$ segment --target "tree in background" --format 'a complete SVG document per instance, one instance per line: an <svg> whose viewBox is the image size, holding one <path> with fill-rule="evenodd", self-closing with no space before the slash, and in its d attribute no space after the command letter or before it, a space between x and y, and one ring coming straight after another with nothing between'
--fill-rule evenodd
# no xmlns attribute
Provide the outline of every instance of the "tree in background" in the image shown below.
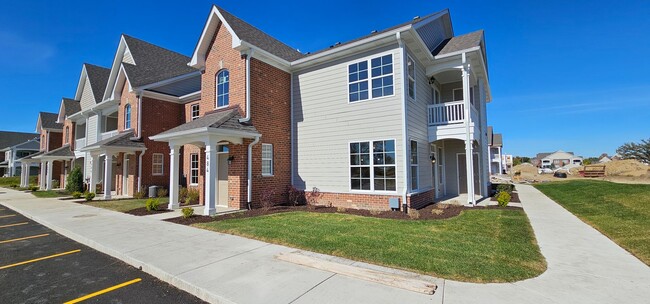
<svg viewBox="0 0 650 304"><path fill-rule="evenodd" d="M621 146L617 149L617 153L624 159L634 159L640 162L646 163L650 163L650 138L646 140L642 140L638 143L630 142L631 143L626 143Z"/></svg>
<svg viewBox="0 0 650 304"><path fill-rule="evenodd" d="M513 159L513 166L515 166L519 165L523 163L530 163L531 159L528 157L515 156Z"/></svg>
<svg viewBox="0 0 650 304"><path fill-rule="evenodd" d="M68 175L65 188L67 192L71 193L76 192L83 192L83 175L79 166L75 166L69 175Z"/></svg>

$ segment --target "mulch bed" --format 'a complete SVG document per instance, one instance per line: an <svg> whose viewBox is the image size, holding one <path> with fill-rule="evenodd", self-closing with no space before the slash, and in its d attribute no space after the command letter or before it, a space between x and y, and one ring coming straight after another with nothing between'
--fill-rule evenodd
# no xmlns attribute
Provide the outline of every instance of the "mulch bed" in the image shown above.
<svg viewBox="0 0 650 304"><path fill-rule="evenodd" d="M511 198L510 202L517 203L521 203L520 199L519 198L518 194L516 191L511 194ZM496 196L492 196L490 200L493 201L497 201Z"/></svg>
<svg viewBox="0 0 650 304"><path fill-rule="evenodd" d="M433 204L418 210L412 211L408 214L398 211L377 211L343 208L320 206L277 206L267 210L263 209L256 209L215 216L215 217L196 215L189 218L178 217L164 220L179 224L187 225L232 219L248 218L273 214L298 211L321 213L336 213L370 217L388 219L413 220L438 220L451 218L457 216L464 210L504 209L513 210L519 210L521 208L492 206L468 208L463 206L443 204Z"/></svg>
<svg viewBox="0 0 650 304"><path fill-rule="evenodd" d="M161 213L171 212L173 210L164 209L152 211L147 211L146 207L142 207L134 209L124 212L125 213L138 216L143 216L156 214Z"/></svg>

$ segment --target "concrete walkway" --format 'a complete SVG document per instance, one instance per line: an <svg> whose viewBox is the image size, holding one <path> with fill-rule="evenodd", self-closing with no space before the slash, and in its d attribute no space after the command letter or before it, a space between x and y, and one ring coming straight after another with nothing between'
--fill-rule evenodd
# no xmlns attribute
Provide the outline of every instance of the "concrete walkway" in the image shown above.
<svg viewBox="0 0 650 304"><path fill-rule="evenodd" d="M0 190L0 202L9 207L75 240L121 259L206 300L223 303L499 303L646 303L650 297L650 268L611 241L530 186L517 186L520 198L529 217L542 252L548 263L548 270L539 277L515 283L501 284L473 284L437 279L438 291L431 296L359 280L278 260L275 256L295 249L179 225L144 217L138 217L54 199L34 199L32 195L10 190ZM367 267L372 265L331 258L336 261Z"/></svg>

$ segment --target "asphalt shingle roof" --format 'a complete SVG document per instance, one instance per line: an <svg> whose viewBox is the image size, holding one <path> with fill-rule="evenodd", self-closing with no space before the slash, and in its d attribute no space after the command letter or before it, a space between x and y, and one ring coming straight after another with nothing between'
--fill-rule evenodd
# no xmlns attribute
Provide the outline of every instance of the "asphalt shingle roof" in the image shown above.
<svg viewBox="0 0 650 304"><path fill-rule="evenodd" d="M65 98L64 97L62 101L63 103L65 116L69 116L78 112L82 110L81 109L80 102L73 99Z"/></svg>
<svg viewBox="0 0 650 304"><path fill-rule="evenodd" d="M58 117L58 113L40 112L39 115L41 124L41 128L52 129L60 129L64 128L62 123L57 123Z"/></svg>
<svg viewBox="0 0 650 304"><path fill-rule="evenodd" d="M104 95L110 74L110 69L86 63L84 65L86 69L88 79L89 79L95 100L96 103L100 103L103 99L103 95Z"/></svg>
<svg viewBox="0 0 650 304"><path fill-rule="evenodd" d="M39 134L33 133L14 132L8 131L0 131L0 149L2 149L20 144L26 142L35 138L39 138Z"/></svg>
<svg viewBox="0 0 650 304"><path fill-rule="evenodd" d="M145 148L145 144L141 141L137 141L130 139L134 137L133 129L125 132L119 133L114 136L97 142L87 146L86 148L91 147L98 147L102 146L113 147L120 147L141 148Z"/></svg>
<svg viewBox="0 0 650 304"><path fill-rule="evenodd" d="M22 158L18 159L17 161L33 159L35 157L43 154L44 153L43 151L39 151L39 152L31 154Z"/></svg>
<svg viewBox="0 0 650 304"><path fill-rule="evenodd" d="M471 48L480 45L484 34L484 30L479 30L477 31L462 35L453 37L444 41L435 51L434 49L433 55L441 55L455 52Z"/></svg>
<svg viewBox="0 0 650 304"><path fill-rule="evenodd" d="M63 157L67 158L70 157L74 158L75 156L74 152L72 152L69 145L65 145L63 146L58 148L50 151L42 155L45 156L50 156Z"/></svg>
<svg viewBox="0 0 650 304"><path fill-rule="evenodd" d="M502 147L503 145L503 143L502 134L497 133L493 135L493 146L498 147Z"/></svg>
<svg viewBox="0 0 650 304"><path fill-rule="evenodd" d="M254 133L258 133L257 129L253 125L240 123L238 119L242 118L237 109L230 109L228 110L211 113L197 119L176 127L161 133L158 135L168 134L200 128L217 128L242 131Z"/></svg>
<svg viewBox="0 0 650 304"><path fill-rule="evenodd" d="M191 59L186 56L133 37L123 34L123 37L133 58L135 65L123 63L124 68L128 76L131 85L137 87L157 82L197 71L197 70L187 65Z"/></svg>
<svg viewBox="0 0 650 304"><path fill-rule="evenodd" d="M285 60L290 61L296 60L305 56L302 53L271 36L248 23L231 14L222 8L215 5L232 29L240 39L256 46L268 52Z"/></svg>

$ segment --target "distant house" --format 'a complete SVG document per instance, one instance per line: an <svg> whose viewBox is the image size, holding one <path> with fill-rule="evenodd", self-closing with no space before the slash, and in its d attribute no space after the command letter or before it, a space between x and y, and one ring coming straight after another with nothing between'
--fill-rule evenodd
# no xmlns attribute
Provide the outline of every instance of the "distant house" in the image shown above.
<svg viewBox="0 0 650 304"><path fill-rule="evenodd" d="M502 134L497 133L493 133L493 127L488 125L488 137L489 155L489 159L490 163L489 170L490 175L497 174L502 174L506 168L505 159L504 155L502 153L503 145L503 141Z"/></svg>
<svg viewBox="0 0 650 304"><path fill-rule="evenodd" d="M582 165L583 158L579 156L575 156L573 152L566 152L559 150L552 153L538 153L532 164L542 168L557 168L562 167L569 164L573 164Z"/></svg>
<svg viewBox="0 0 650 304"><path fill-rule="evenodd" d="M598 160L598 163L606 163L612 161L611 157L610 159L607 155L603 156Z"/></svg>
<svg viewBox="0 0 650 304"><path fill-rule="evenodd" d="M16 174L20 174L20 162L15 161L18 159L38 151L39 147L38 141L39 135L34 133L10 132L4 131L0 131L0 177L5 176L15 176Z"/></svg>

